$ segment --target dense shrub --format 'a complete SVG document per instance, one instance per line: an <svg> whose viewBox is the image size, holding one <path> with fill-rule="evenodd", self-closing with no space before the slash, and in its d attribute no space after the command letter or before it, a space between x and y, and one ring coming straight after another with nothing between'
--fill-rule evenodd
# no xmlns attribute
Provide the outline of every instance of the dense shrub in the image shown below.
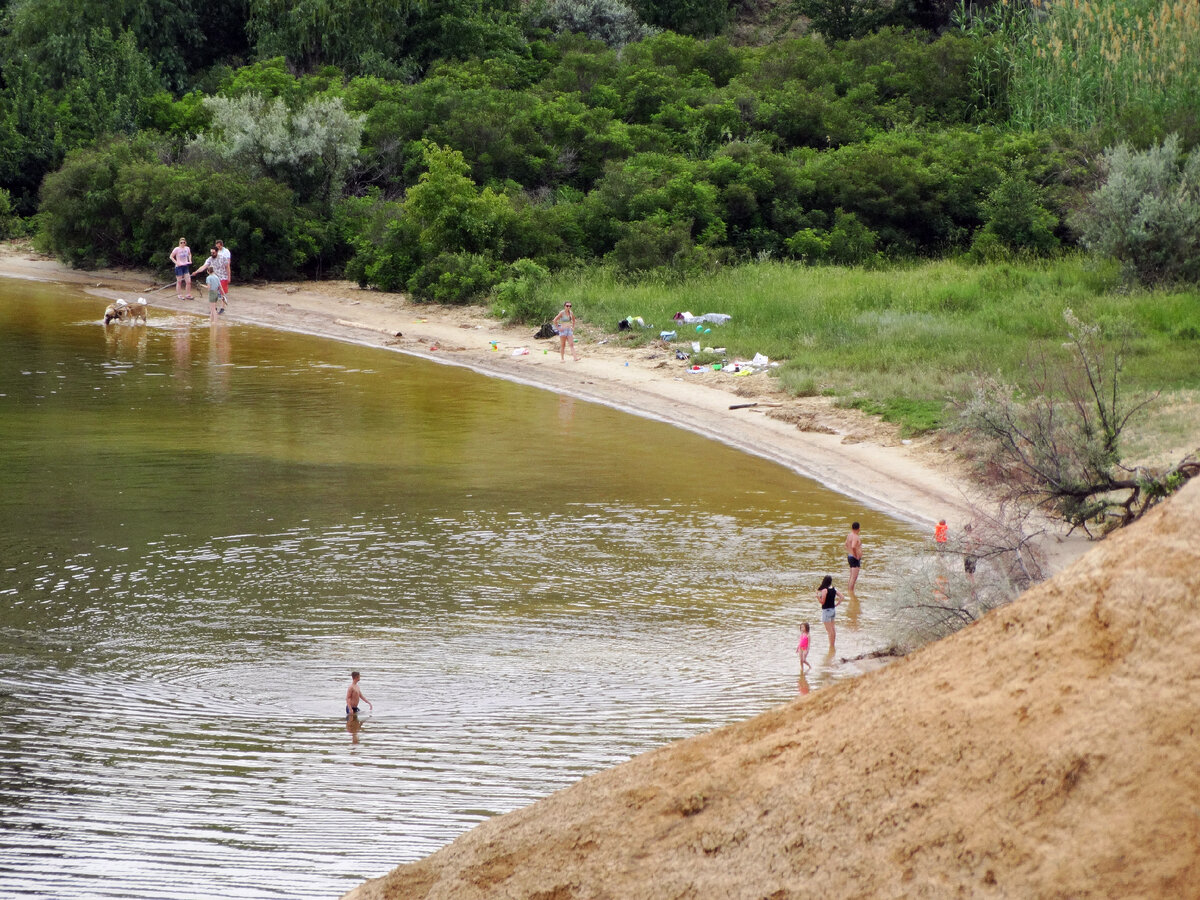
<svg viewBox="0 0 1200 900"><path fill-rule="evenodd" d="M785 245L789 254L803 261L814 263L825 262L846 265L863 264L875 260L878 238L871 230L861 223L854 214L838 210L835 215L833 227L827 230L823 229L806 228L799 231L787 240Z"/></svg>
<svg viewBox="0 0 1200 900"><path fill-rule="evenodd" d="M550 272L530 259L519 259L510 266L506 279L497 286L495 305L497 312L511 321L541 323L553 317L558 304L545 288Z"/></svg>
<svg viewBox="0 0 1200 900"><path fill-rule="evenodd" d="M983 226L977 231L972 244L972 255L981 260L993 260L1017 253L1030 253L1036 255L1047 255L1059 248L1059 242L1054 232L1058 222L1057 217L1042 204L1040 192L1027 176L1019 172L1005 177L982 204Z"/></svg>
<svg viewBox="0 0 1200 900"><path fill-rule="evenodd" d="M410 293L416 298L432 302L448 304L463 304L481 300L500 282L504 267L489 253L443 252L421 264L409 278L407 286Z"/></svg>
<svg viewBox="0 0 1200 900"><path fill-rule="evenodd" d="M194 156L212 156L235 165L252 176L266 175L288 184L305 200L327 204L339 196L350 166L359 150L363 118L346 111L340 97L317 96L290 110L281 98L267 100L257 94L248 94L237 98L211 97L204 101L212 116L212 125L192 146Z"/></svg>
<svg viewBox="0 0 1200 900"><path fill-rule="evenodd" d="M40 245L76 266L131 265L165 268L167 255L182 235L195 247L203 247L219 237L238 253L240 274L247 276L283 277L293 275L323 254L335 251L327 243L332 237L319 221L295 205L293 192L275 181L188 164L168 165L158 160L156 148L147 142L119 141L69 155L62 169L45 179L41 209Z"/></svg>
<svg viewBox="0 0 1200 900"><path fill-rule="evenodd" d="M730 21L731 8L729 0L636 0L635 6L642 20L652 25L682 34L703 37L710 37L721 33Z"/></svg>
<svg viewBox="0 0 1200 900"><path fill-rule="evenodd" d="M1176 281L1200 281L1200 150L1194 149L1184 162L1178 138L1172 134L1160 145L1138 153L1123 144L1104 152L1107 175L1104 184L1093 193L1078 219L1084 245L1097 253L1118 259L1134 277L1148 284Z"/></svg>
<svg viewBox="0 0 1200 900"><path fill-rule="evenodd" d="M555 32L577 32L616 50L628 44L643 39L650 33L650 29L642 23L634 9L620 0L553 0L546 7L543 14L543 23Z"/></svg>
<svg viewBox="0 0 1200 900"><path fill-rule="evenodd" d="M15 214L12 203L11 196L7 190L0 188L0 240L6 240L18 235L24 231L23 225L19 217Z"/></svg>
<svg viewBox="0 0 1200 900"><path fill-rule="evenodd" d="M124 258L142 244L116 209L112 174L113 136L144 130L152 151L143 178L168 161L182 164L184 182L196 172L289 188L285 264L325 270L340 265L362 283L461 298L523 258L552 270L606 258L623 271L702 269L727 259L783 253L812 261L849 263L975 249L977 255L1049 250L1074 236L1061 222L1079 200L1092 153L1072 135L1020 135L975 125L977 53L996 40L968 30L935 36L873 25L835 43L813 35L756 47L694 37L722 27L730 6L723 0L670 3L624 0L555 0L531 8L512 0L441 0L388 6L375 0L243 0L256 63L218 58L192 81L217 95L169 93L127 11L158 9L166 0L130 0L119 9L72 14L92 30L30 28L58 0L27 0L16 36L46 35L46 46L0 48L0 182L23 215L40 178L76 146L104 141L95 167L76 160L48 192L52 207L78 205L85 214L76 234L60 216L47 228L57 246L79 249L92 234L95 258ZM889 25L915 21L923 4L902 0L885 17ZM84 54L60 74L42 70L67 47ZM67 183L95 196L67 200ZM182 216L187 229L208 227L199 217ZM647 20L690 32L646 30ZM181 0L179 15L195 15L193 0ZM931 17L941 20L948 0L938 0Z"/></svg>

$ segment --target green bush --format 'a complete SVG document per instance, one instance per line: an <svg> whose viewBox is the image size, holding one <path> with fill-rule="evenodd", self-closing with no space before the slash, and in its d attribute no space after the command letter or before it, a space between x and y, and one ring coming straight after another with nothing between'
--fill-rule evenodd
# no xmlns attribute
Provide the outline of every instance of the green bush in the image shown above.
<svg viewBox="0 0 1200 900"><path fill-rule="evenodd" d="M1077 218L1082 243L1093 252L1118 259L1130 274L1144 283L1200 281L1200 150L1194 150L1184 162L1178 138L1172 134L1160 145L1139 153L1122 144L1105 152L1106 181L1090 196L1088 204Z"/></svg>
<svg viewBox="0 0 1200 900"><path fill-rule="evenodd" d="M651 32L640 20L635 10L621 0L551 0L544 9L542 22L555 32L576 32L612 48L617 49L646 37Z"/></svg>
<svg viewBox="0 0 1200 900"><path fill-rule="evenodd" d="M1016 254L1048 255L1059 249L1059 241L1054 232L1058 224L1058 218L1042 205L1039 191L1024 173L1018 172L1005 177L981 206L985 224L976 233L971 249L971 256L984 261L1001 259Z"/></svg>
<svg viewBox="0 0 1200 900"><path fill-rule="evenodd" d="M555 300L546 289L549 271L531 260L521 259L511 264L506 279L496 287L494 309L509 321L521 323L542 323L552 318L557 308Z"/></svg>
<svg viewBox="0 0 1200 900"><path fill-rule="evenodd" d="M126 221L118 193L123 174L130 166L156 159L155 145L145 140L136 142L118 141L69 153L59 171L46 176L42 186L40 207L41 230L37 238L39 248L55 254L73 266L105 266L113 264L145 264L149 259L135 259L129 254L130 223ZM164 253L169 253L178 238L177 233L164 244Z"/></svg>
<svg viewBox="0 0 1200 900"><path fill-rule="evenodd" d="M729 0L636 0L635 7L643 21L655 26L685 35L693 35L699 37L710 37L721 33L729 23L731 10Z"/></svg>
<svg viewBox="0 0 1200 900"><path fill-rule="evenodd" d="M489 253L443 252L421 265L409 279L407 288L415 300L449 304L465 304L479 301L498 284L502 276L503 267Z"/></svg>
<svg viewBox="0 0 1200 900"><path fill-rule="evenodd" d="M203 166L160 163L153 143L116 141L101 147L69 154L61 170L46 177L42 194L39 245L76 266L131 265L166 268L168 254L182 235L198 252L219 237L237 254L240 276L287 277L311 265L319 256L336 252L330 244L336 237L320 220L296 205L290 189L267 178L252 178Z"/></svg>
<svg viewBox="0 0 1200 900"><path fill-rule="evenodd" d="M0 188L0 240L6 240L24 233L23 221L14 212L10 193L5 188Z"/></svg>

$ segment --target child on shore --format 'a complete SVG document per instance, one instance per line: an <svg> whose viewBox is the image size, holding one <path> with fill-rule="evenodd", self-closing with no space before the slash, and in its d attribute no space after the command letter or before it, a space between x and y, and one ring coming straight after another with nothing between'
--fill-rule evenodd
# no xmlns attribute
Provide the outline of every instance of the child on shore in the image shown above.
<svg viewBox="0 0 1200 900"><path fill-rule="evenodd" d="M797 650L802 668L811 666L807 659L809 648L810 632L808 623L804 622L801 626L801 632L798 645Z"/></svg>

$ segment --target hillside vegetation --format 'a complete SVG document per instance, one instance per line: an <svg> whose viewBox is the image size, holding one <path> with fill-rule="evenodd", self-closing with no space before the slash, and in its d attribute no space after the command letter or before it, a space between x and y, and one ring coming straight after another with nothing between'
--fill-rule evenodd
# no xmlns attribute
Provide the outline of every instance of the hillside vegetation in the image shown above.
<svg viewBox="0 0 1200 900"><path fill-rule="evenodd" d="M611 327L626 313L661 318L702 301L736 316L726 349L787 359L783 382L799 393L828 392L918 430L940 427L979 371L1021 384L1031 355L1062 341L1065 308L1098 325L1110 351L1123 350L1129 388L1197 390L1196 282L1200 279L1200 83L1200 16L1194 3L1012 0L966 5L805 0L765 7L732 6L722 0L579 0L393 3L376 0L125 0L105 5L9 0L0 19L0 234L34 233L40 247L77 266L164 266L179 235L201 250L217 237L236 250L238 278L340 275L422 301L484 303L516 321L542 322L570 295L581 313Z"/></svg>

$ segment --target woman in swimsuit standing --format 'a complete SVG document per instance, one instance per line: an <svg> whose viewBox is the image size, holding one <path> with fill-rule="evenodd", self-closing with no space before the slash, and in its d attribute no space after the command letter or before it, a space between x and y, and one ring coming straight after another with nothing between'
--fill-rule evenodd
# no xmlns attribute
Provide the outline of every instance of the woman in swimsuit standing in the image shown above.
<svg viewBox="0 0 1200 900"><path fill-rule="evenodd" d="M569 341L574 360L578 361L579 357L575 349L573 333L574 335L575 318L573 314L571 301L566 301L561 311L557 314L552 323L560 337L560 358L565 362L565 351Z"/></svg>
<svg viewBox="0 0 1200 900"><path fill-rule="evenodd" d="M836 633L835 624L836 606L840 605L841 601L836 590L832 585L832 576L825 575L817 592L817 598L821 606L822 617L829 639L829 647L831 651L835 648Z"/></svg>

